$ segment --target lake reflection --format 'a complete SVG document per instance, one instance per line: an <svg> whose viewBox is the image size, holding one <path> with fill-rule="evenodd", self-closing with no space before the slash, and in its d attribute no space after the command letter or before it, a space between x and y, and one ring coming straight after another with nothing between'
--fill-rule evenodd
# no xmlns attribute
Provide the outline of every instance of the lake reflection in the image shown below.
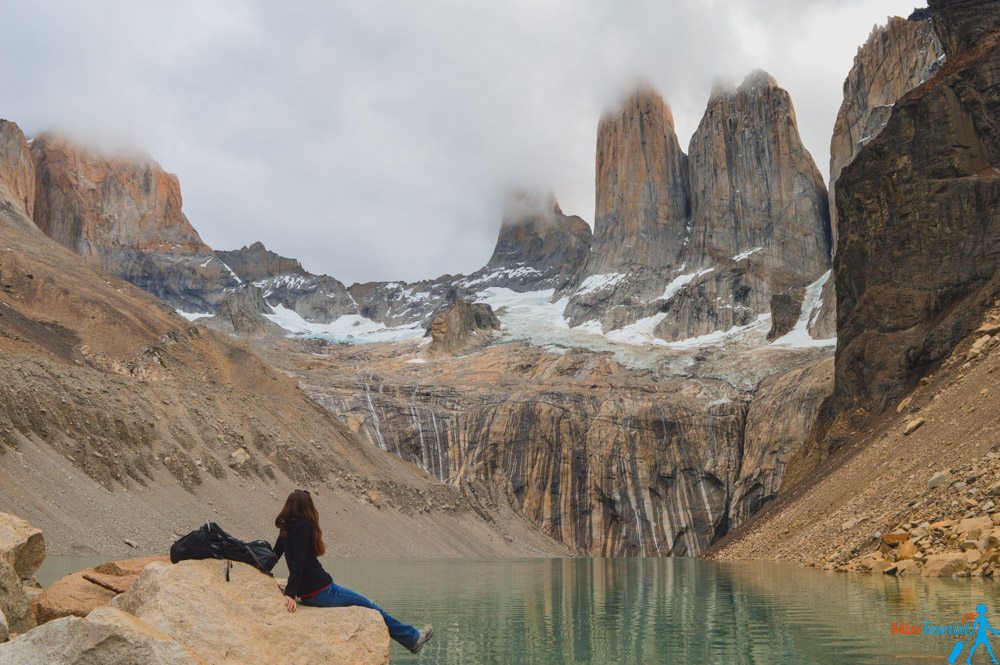
<svg viewBox="0 0 1000 665"><path fill-rule="evenodd" d="M826 573L779 564L723 564L687 559L577 559L377 561L327 559L324 563L338 582L364 593L404 621L436 624L437 634L418 657L393 645L392 662L458 664L464 663L569 664L581 663L808 664L944 662L955 640L951 638L889 635L893 621L953 623L981 601L998 614L992 624L1000 627L1000 584L978 580L930 580ZM72 569L71 560L53 557L42 572L43 580L57 568ZM974 662L989 662L985 653L977 653Z"/></svg>

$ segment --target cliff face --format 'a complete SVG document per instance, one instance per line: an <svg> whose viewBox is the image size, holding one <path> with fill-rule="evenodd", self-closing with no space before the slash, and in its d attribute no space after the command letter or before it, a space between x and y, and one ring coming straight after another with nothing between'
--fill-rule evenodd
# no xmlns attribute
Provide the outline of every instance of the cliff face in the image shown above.
<svg viewBox="0 0 1000 665"><path fill-rule="evenodd" d="M754 456L745 455L748 418L758 396L714 378L682 378L624 366L607 354L575 349L556 354L534 346L511 343L488 346L459 356L428 356L419 345L303 347L291 370L299 376L308 393L371 444L404 458L442 480L475 493L484 486L506 497L524 517L575 550L594 555L695 555L728 531L732 519L740 519L776 496L787 458L795 455L826 384L814 372L766 383L752 436ZM803 416L787 419L780 436L772 437L766 423L787 409Z"/></svg>
<svg viewBox="0 0 1000 665"><path fill-rule="evenodd" d="M462 280L463 286L478 288L497 286L519 291L543 289L561 286L578 271L590 251L592 235L589 225L579 216L564 216L553 194L541 194L537 192L523 191L512 196L507 204L494 252L485 267Z"/></svg>
<svg viewBox="0 0 1000 665"><path fill-rule="evenodd" d="M590 253L574 280L564 286L560 294L571 297L565 312L572 326L590 320L616 321L608 327L620 325L617 320L629 318L629 313L618 311L654 298L663 288L663 276L675 274L680 267L687 230L689 207L686 158L678 143L671 111L658 92L644 86L627 97L618 108L605 114L598 125L596 160L596 203L593 241Z"/></svg>
<svg viewBox="0 0 1000 665"><path fill-rule="evenodd" d="M840 408L865 405L873 411L881 410L949 353L956 343L977 326L985 309L1000 296L1000 137L995 120L1000 112L1000 36L995 32L982 37L981 28L998 20L1000 3L934 3L930 5L948 57L937 74L898 101L881 133L869 142L843 171L838 182L837 201L840 230L835 266L838 319L836 394Z"/></svg>
<svg viewBox="0 0 1000 665"><path fill-rule="evenodd" d="M829 260L828 201L820 172L800 140L790 96L765 72L752 73L735 91L716 91L690 143L689 158L692 209L690 245L686 253L689 266L712 265L747 252L762 253L775 273L789 273L789 279L812 281L826 270Z"/></svg>
<svg viewBox="0 0 1000 665"><path fill-rule="evenodd" d="M34 221L42 231L65 247L100 262L108 271L161 297L176 307L205 312L221 301L224 291L235 287L240 282L203 241L182 212L180 188L176 176L166 173L152 159L99 154L53 134L42 134L32 142L31 151L36 173Z"/></svg>
<svg viewBox="0 0 1000 665"><path fill-rule="evenodd" d="M639 268L676 268L684 245L689 206L686 161L676 136L672 112L657 91L643 87L624 100L619 109L602 117L597 129L595 239L582 276L626 272Z"/></svg>
<svg viewBox="0 0 1000 665"><path fill-rule="evenodd" d="M33 213L35 193L35 171L28 144L21 130L15 123L0 119L0 197L30 220Z"/></svg>
<svg viewBox="0 0 1000 665"><path fill-rule="evenodd" d="M691 142L688 160L692 210L690 238L684 253L685 272L698 272L660 311L667 315L657 328L657 335L668 340L682 339L750 324L771 311L772 294L798 294L800 308L805 286L817 280L829 267L828 203L821 175L799 138L794 110L789 96L766 72L754 72L734 91L715 91Z"/></svg>
<svg viewBox="0 0 1000 665"><path fill-rule="evenodd" d="M890 17L886 25L875 28L864 45L860 47L843 85L844 97L838 113L831 141L829 200L835 202L837 181L844 167L852 162L861 149L877 135L885 125L897 100L907 92L932 76L943 60L943 51L930 19L917 14L910 19ZM836 335L836 309L834 280L829 280L824 287L821 308L810 329L813 337L830 338ZM831 223L835 247L837 234L837 205L831 205Z"/></svg>
<svg viewBox="0 0 1000 665"><path fill-rule="evenodd" d="M831 141L830 162L830 200L835 201L836 183L843 168L853 160L867 142L871 141L885 126L893 106L904 94L932 76L940 65L944 53L930 19L909 20L898 17L890 17L886 25L875 28L864 45L860 47L843 85L844 97L837 116ZM831 221L836 241L837 216L835 206L831 211Z"/></svg>

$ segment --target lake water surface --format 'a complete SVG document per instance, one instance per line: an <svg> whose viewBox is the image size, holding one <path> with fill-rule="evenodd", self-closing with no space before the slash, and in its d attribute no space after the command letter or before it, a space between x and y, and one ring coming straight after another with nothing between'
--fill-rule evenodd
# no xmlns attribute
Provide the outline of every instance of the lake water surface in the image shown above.
<svg viewBox="0 0 1000 665"><path fill-rule="evenodd" d="M784 665L827 664L945 663L957 637L891 635L893 622L954 624L981 602L997 614L992 623L1000 628L1000 584L981 580L929 580L827 573L780 564L728 564L686 559L381 560L329 559L324 562L338 583L364 593L400 619L416 624L433 623L438 632L418 657L393 644L392 663L490 664L498 663L550 665L667 663ZM42 583L106 559L49 557L38 575ZM991 662L982 648L972 662ZM1000 637L993 637L996 651L1000 656Z"/></svg>

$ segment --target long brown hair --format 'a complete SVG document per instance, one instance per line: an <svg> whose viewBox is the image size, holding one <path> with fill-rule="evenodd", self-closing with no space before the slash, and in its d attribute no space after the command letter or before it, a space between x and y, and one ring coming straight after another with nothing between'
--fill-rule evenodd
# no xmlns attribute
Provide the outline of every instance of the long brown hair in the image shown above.
<svg viewBox="0 0 1000 665"><path fill-rule="evenodd" d="M310 494L307 490L298 489L290 493L282 509L275 520L275 526L279 529L282 536L287 538L287 526L289 522L299 519L306 519L311 523L313 534L312 542L314 554L321 557L325 552L325 546L322 539L322 531L319 525L319 516Z"/></svg>

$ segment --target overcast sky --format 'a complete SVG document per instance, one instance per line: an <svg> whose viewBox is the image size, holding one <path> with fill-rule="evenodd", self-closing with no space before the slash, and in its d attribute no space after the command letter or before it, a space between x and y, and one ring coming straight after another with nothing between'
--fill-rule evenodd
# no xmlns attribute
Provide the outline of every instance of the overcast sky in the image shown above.
<svg viewBox="0 0 1000 665"><path fill-rule="evenodd" d="M351 281L422 278L480 268L493 250L504 190L516 185L552 186L565 211L593 220L595 131L601 112L640 79L654 83L673 108L682 147L688 144L716 78L737 83L754 68L766 68L792 95L804 141L824 174L828 172L829 142L845 76L858 46L888 14L908 15L915 0L492 0L230 2L202 0L60 2L5 0L0 32L0 116L16 121L29 134L55 127L99 143L140 147L181 178L185 211L206 242L222 250L260 240L281 254L300 258L308 269Z"/></svg>

